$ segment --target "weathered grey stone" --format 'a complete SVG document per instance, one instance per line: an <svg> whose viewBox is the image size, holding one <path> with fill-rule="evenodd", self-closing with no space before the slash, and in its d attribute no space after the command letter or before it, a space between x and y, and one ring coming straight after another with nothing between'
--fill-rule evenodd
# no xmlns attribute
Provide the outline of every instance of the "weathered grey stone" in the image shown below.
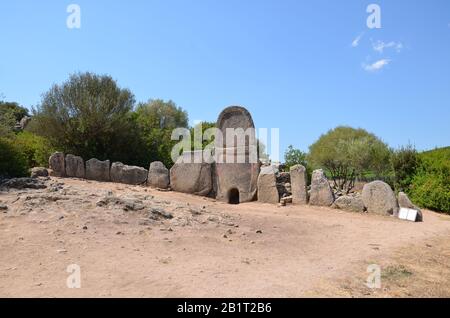
<svg viewBox="0 0 450 318"><path fill-rule="evenodd" d="M86 162L86 168L85 172L86 176L86 179L90 180L103 181L110 181L110 160L102 161L94 158L87 161Z"/></svg>
<svg viewBox="0 0 450 318"><path fill-rule="evenodd" d="M413 209L418 211L416 221L418 222L422 222L423 220L423 214L420 208L419 208L412 203L407 194L403 192L399 192L398 197L398 203L400 208L404 208Z"/></svg>
<svg viewBox="0 0 450 318"><path fill-rule="evenodd" d="M324 173L323 170L319 169L314 171L312 175L311 189L310 193L310 197L309 204L317 206L331 206L334 201L334 194Z"/></svg>
<svg viewBox="0 0 450 318"><path fill-rule="evenodd" d="M399 207L407 208L412 209L416 209L416 207L410 200L406 193L402 192L399 192L398 195L398 201Z"/></svg>
<svg viewBox="0 0 450 318"><path fill-rule="evenodd" d="M399 209L397 200L395 196L394 192L389 185L384 182L380 181L375 181L364 185L362 193L362 197L364 204L367 209L368 213L374 213L384 215L391 215L398 216Z"/></svg>
<svg viewBox="0 0 450 318"><path fill-rule="evenodd" d="M70 154L66 155L65 160L66 176L69 177L81 178L85 178L85 170L84 161L82 157L71 155L73 154Z"/></svg>
<svg viewBox="0 0 450 318"><path fill-rule="evenodd" d="M50 175L56 177L64 177L65 175L65 158L63 153L61 152L55 152L50 156L49 161L49 168L53 171L51 171Z"/></svg>
<svg viewBox="0 0 450 318"><path fill-rule="evenodd" d="M6 181L1 184L0 186L5 188L24 189L44 189L48 187L40 180L35 178L14 178Z"/></svg>
<svg viewBox="0 0 450 318"><path fill-rule="evenodd" d="M155 188L166 189L169 187L169 171L162 162L156 161L158 162L153 162L150 164L147 182L148 185Z"/></svg>
<svg viewBox="0 0 450 318"><path fill-rule="evenodd" d="M259 202L276 204L280 202L279 194L277 188L276 181L276 177L275 175L276 171L274 167L270 166L266 166L261 169L258 179L257 186L258 194L257 194Z"/></svg>
<svg viewBox="0 0 450 318"><path fill-rule="evenodd" d="M305 205L308 203L307 184L307 175L306 168L301 165L296 165L290 168L290 173L292 194L293 204Z"/></svg>
<svg viewBox="0 0 450 318"><path fill-rule="evenodd" d="M364 212L365 208L364 203L361 197L359 196L349 196L345 195L338 198L337 198L333 205L333 207L339 209L352 212Z"/></svg>
<svg viewBox="0 0 450 318"><path fill-rule="evenodd" d="M212 190L212 173L211 164L203 162L199 163L192 163L195 161L188 159L194 155L190 152L186 152L181 156L170 170L170 183L172 190L179 192L193 194L203 196L207 196Z"/></svg>
<svg viewBox="0 0 450 318"><path fill-rule="evenodd" d="M141 167L124 165L124 164L120 162L116 162L112 164L110 171L110 177L112 182L122 183L126 184L135 185L143 184L147 181L148 171Z"/></svg>
<svg viewBox="0 0 450 318"><path fill-rule="evenodd" d="M31 173L30 174L31 178L46 177L50 176L47 169L43 167L35 167L31 169Z"/></svg>
<svg viewBox="0 0 450 318"><path fill-rule="evenodd" d="M251 201L255 199L257 191L257 186L260 164L258 158L257 143L253 120L250 114L245 108L237 106L225 108L219 116L216 127L222 132L223 139L216 136L215 143L215 153L216 157L215 170L215 185L216 199L230 203L239 203ZM233 132L235 136L240 132L240 138L236 138L228 135ZM228 142L238 140L237 144Z"/></svg>

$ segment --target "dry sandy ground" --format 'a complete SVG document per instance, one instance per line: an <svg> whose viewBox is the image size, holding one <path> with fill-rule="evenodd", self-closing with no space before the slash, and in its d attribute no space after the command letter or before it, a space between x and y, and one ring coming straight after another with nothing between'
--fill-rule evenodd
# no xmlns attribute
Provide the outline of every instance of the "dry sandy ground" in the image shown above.
<svg viewBox="0 0 450 318"><path fill-rule="evenodd" d="M46 182L48 189L0 192L0 201L8 206L8 210L0 213L0 296L5 297L305 297L334 296L357 297L450 296L450 217L424 211L424 223L412 223L388 217L357 214L324 208L292 206L282 207L253 203L232 206L209 199L171 192L162 192L144 187L66 179L53 178ZM379 264L382 269L382 289L371 290L365 287L368 264ZM66 282L69 274L66 270L71 263L80 265L81 289L68 288ZM96 204L105 198L128 198L128 207L125 212L123 203ZM154 208L173 214L172 220L153 212Z"/></svg>

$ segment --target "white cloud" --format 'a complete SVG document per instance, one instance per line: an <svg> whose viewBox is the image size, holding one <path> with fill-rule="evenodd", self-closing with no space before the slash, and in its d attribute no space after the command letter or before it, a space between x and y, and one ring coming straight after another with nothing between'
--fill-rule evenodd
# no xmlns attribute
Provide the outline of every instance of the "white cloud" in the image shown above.
<svg viewBox="0 0 450 318"><path fill-rule="evenodd" d="M387 59L382 59L370 64L365 64L364 62L362 66L365 71L369 72L373 72L380 71L380 70L391 62L391 60Z"/></svg>
<svg viewBox="0 0 450 318"><path fill-rule="evenodd" d="M383 53L385 49L389 48L393 48L398 52L396 53L400 53L403 48L403 44L400 42L395 42L393 41L386 43L382 41L378 40L377 42L372 42L372 46L374 50L380 53Z"/></svg>
<svg viewBox="0 0 450 318"><path fill-rule="evenodd" d="M353 41L351 45L353 46L351 47L358 47L359 45L359 43L362 38L364 34L363 33L359 35L353 40Z"/></svg>

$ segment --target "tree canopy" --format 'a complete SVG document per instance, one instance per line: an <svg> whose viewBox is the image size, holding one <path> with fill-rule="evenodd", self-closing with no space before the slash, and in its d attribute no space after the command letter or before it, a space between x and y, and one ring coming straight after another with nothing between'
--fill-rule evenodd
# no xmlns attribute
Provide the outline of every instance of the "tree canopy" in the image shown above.
<svg viewBox="0 0 450 318"><path fill-rule="evenodd" d="M333 179L334 185L338 190L349 191L353 188L354 184L355 178L369 172L378 176L390 170L390 150L386 144L373 134L363 129L357 129L350 127L340 126L322 135L317 142L310 146L309 161L315 166L326 169Z"/></svg>
<svg viewBox="0 0 450 318"><path fill-rule="evenodd" d="M89 73L79 73L73 75L65 82L60 85L55 85L43 95L42 103L33 111L33 120L29 128L40 135L45 137L58 149L83 156L85 158L95 157L99 159L124 160L130 159L130 152L134 143L133 126L131 114L135 101L133 94L127 89L120 88L110 76L101 76Z"/></svg>
<svg viewBox="0 0 450 318"><path fill-rule="evenodd" d="M160 160L167 166L172 166L173 162L171 158L171 153L172 147L178 142L171 140L172 130L176 128L188 128L188 116L187 112L170 100L166 102L157 98L156 100L150 100L146 103L139 103L133 116L137 126L140 145L141 149L138 151L139 161L144 162L146 166L152 161Z"/></svg>

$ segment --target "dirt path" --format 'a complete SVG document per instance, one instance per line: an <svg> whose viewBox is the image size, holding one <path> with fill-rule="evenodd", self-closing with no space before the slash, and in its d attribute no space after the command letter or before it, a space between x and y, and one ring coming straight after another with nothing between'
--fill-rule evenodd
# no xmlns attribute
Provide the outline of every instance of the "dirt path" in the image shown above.
<svg viewBox="0 0 450 318"><path fill-rule="evenodd" d="M8 210L0 215L0 296L81 297L284 297L352 295L339 290L342 280L352 276L355 290L365 283L367 264L374 262L387 262L400 250L417 252L427 249L428 242L441 242L443 249L448 250L450 231L450 217L424 211L424 223L411 223L388 217L355 214L324 208L290 206L281 208L255 203L232 206L209 199L171 192L161 192L147 188L106 183L54 178L47 182L48 189L40 190L0 192L0 201L8 206ZM79 264L81 271L81 289L71 289L66 286L67 268L71 264ZM105 198L126 198L126 203L104 203ZM153 212L151 208L164 211L163 215ZM326 291L324 286L337 287Z"/></svg>

